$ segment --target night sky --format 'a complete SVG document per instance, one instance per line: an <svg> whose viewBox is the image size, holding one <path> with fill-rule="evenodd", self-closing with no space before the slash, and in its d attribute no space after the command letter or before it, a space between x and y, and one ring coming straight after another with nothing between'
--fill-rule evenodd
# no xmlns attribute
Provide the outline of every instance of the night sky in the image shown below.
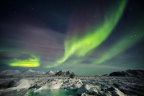
<svg viewBox="0 0 144 96"><path fill-rule="evenodd" d="M119 71L129 69L144 69L144 11L143 0L1 0L0 3L0 70L11 69L25 70L26 69L33 69L42 71L55 70L70 70L74 72L79 75L88 75L103 74L108 73L114 71Z"/></svg>

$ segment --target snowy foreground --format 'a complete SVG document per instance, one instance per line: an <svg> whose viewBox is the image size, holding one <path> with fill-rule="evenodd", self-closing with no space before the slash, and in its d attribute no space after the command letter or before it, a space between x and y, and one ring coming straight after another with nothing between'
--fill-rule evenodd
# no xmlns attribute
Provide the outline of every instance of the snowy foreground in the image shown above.
<svg viewBox="0 0 144 96"><path fill-rule="evenodd" d="M50 71L46 73L38 72L32 70L28 70L22 73L21 73L18 71L7 70L0 73L0 96L35 96L30 94L31 93L37 93L42 91L43 90L58 90L62 89L67 90L71 90L76 93L74 94L76 95L68 95L70 96L144 96L144 71L134 70L136 71L117 72L112 73L109 75L103 76L87 77L83 77L75 76L74 78L70 78L70 75L74 73L70 72L59 72L53 73L55 72ZM62 96L60 95L52 95L48 94L45 96ZM68 96L67 95L63 95L66 96ZM55 74L57 73L58 75ZM42 96L44 95L39 95Z"/></svg>

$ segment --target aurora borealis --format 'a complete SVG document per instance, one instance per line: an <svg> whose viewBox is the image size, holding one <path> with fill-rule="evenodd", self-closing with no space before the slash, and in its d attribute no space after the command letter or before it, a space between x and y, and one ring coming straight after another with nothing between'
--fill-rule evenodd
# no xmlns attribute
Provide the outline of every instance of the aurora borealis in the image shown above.
<svg viewBox="0 0 144 96"><path fill-rule="evenodd" d="M121 70L135 68L144 68L143 62L144 52L144 29L143 27L144 17L142 1L128 0L112 0L108 1L104 0L60 0L52 1L48 0L40 1L28 1L28 0L20 2L21 1L15 0L18 2L15 3L9 0L1 1L2 6L0 8L1 13L0 24L0 70L9 69L18 69L22 70L28 68L34 68L37 70L71 70L79 74L86 74L91 75L97 73L105 73L117 70Z"/></svg>
<svg viewBox="0 0 144 96"><path fill-rule="evenodd" d="M138 33L135 38L130 37L133 35L131 35L133 32L133 30L131 30L131 33L124 36L109 49L101 56L99 60L96 61L98 64L101 63L105 62L110 59L117 55L126 50L137 43L139 41L144 38L144 33L141 32L141 30L137 30L137 34Z"/></svg>
<svg viewBox="0 0 144 96"><path fill-rule="evenodd" d="M33 58L26 59L24 60L14 59L10 64L10 66L14 66L25 67L39 67L40 66L39 62L39 58L33 56Z"/></svg>
<svg viewBox="0 0 144 96"><path fill-rule="evenodd" d="M86 34L82 37L75 37L75 35L71 37L73 39L71 40L66 40L65 43L65 53L63 58L57 61L58 64L57 65L66 61L71 55L75 54L77 56L84 56L90 51L99 46L103 41L107 39L107 38L110 34L119 20L124 9L126 2L127 1L122 0L115 10L114 12L108 14L108 17L106 13L105 19L101 26L100 26L97 28L92 32L87 32L87 34Z"/></svg>

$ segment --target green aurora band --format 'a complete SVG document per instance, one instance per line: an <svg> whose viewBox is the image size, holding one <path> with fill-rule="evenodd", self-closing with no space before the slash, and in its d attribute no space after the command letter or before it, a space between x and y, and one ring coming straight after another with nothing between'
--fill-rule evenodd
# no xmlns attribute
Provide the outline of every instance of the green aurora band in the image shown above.
<svg viewBox="0 0 144 96"><path fill-rule="evenodd" d="M100 57L98 60L93 62L93 64L100 64L106 62L106 61L111 59L122 52L126 50L138 42L144 38L144 33L142 33L143 31L142 30L140 31L136 30L136 31L138 34L133 37L131 37L135 35L133 35L133 31L131 31L131 33L126 35L117 42L110 48L108 49L110 50L105 51Z"/></svg>
<svg viewBox="0 0 144 96"><path fill-rule="evenodd" d="M39 61L41 60L37 57L32 55L32 58L21 60L16 58L8 65L12 66L17 67L15 66L20 67L39 67L40 65Z"/></svg>
<svg viewBox="0 0 144 96"><path fill-rule="evenodd" d="M27 59L22 59L22 60L18 58L16 58L10 61L9 65L8 63L9 66L18 67L39 67L40 65L40 58L39 58L33 54L30 54L31 58ZM27 51L15 49L3 48L1 46L0 52L16 52L22 54L29 54L29 52Z"/></svg>
<svg viewBox="0 0 144 96"><path fill-rule="evenodd" d="M106 16L104 22L97 28L91 32L87 32L87 34L86 34L82 37L72 36L72 39L68 40L65 40L65 51L64 56L60 59L56 61L56 63L50 66L46 66L49 68L50 67L55 67L63 63L70 57L73 55L80 57L84 56L96 48L106 40L113 30L121 17L127 2L127 0L122 0L120 1L118 6L115 7L117 8L113 8L113 12L109 12L109 14L106 14Z"/></svg>

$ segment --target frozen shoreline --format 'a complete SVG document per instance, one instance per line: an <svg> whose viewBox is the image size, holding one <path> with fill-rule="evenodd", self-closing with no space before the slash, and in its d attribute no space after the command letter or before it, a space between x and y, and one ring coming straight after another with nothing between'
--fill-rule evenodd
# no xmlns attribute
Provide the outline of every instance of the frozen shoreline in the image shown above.
<svg viewBox="0 0 144 96"><path fill-rule="evenodd" d="M28 93L31 92L40 92L43 90L57 90L62 89L69 90L73 90L76 92L77 96L98 96L96 95L103 96L135 96L142 96L144 91L144 77L136 76L94 76L76 76L73 78L68 77L70 76L53 76L39 75L37 75L32 76L16 76L10 77L0 78L0 87L1 85L0 92L0 96L28 96Z"/></svg>

